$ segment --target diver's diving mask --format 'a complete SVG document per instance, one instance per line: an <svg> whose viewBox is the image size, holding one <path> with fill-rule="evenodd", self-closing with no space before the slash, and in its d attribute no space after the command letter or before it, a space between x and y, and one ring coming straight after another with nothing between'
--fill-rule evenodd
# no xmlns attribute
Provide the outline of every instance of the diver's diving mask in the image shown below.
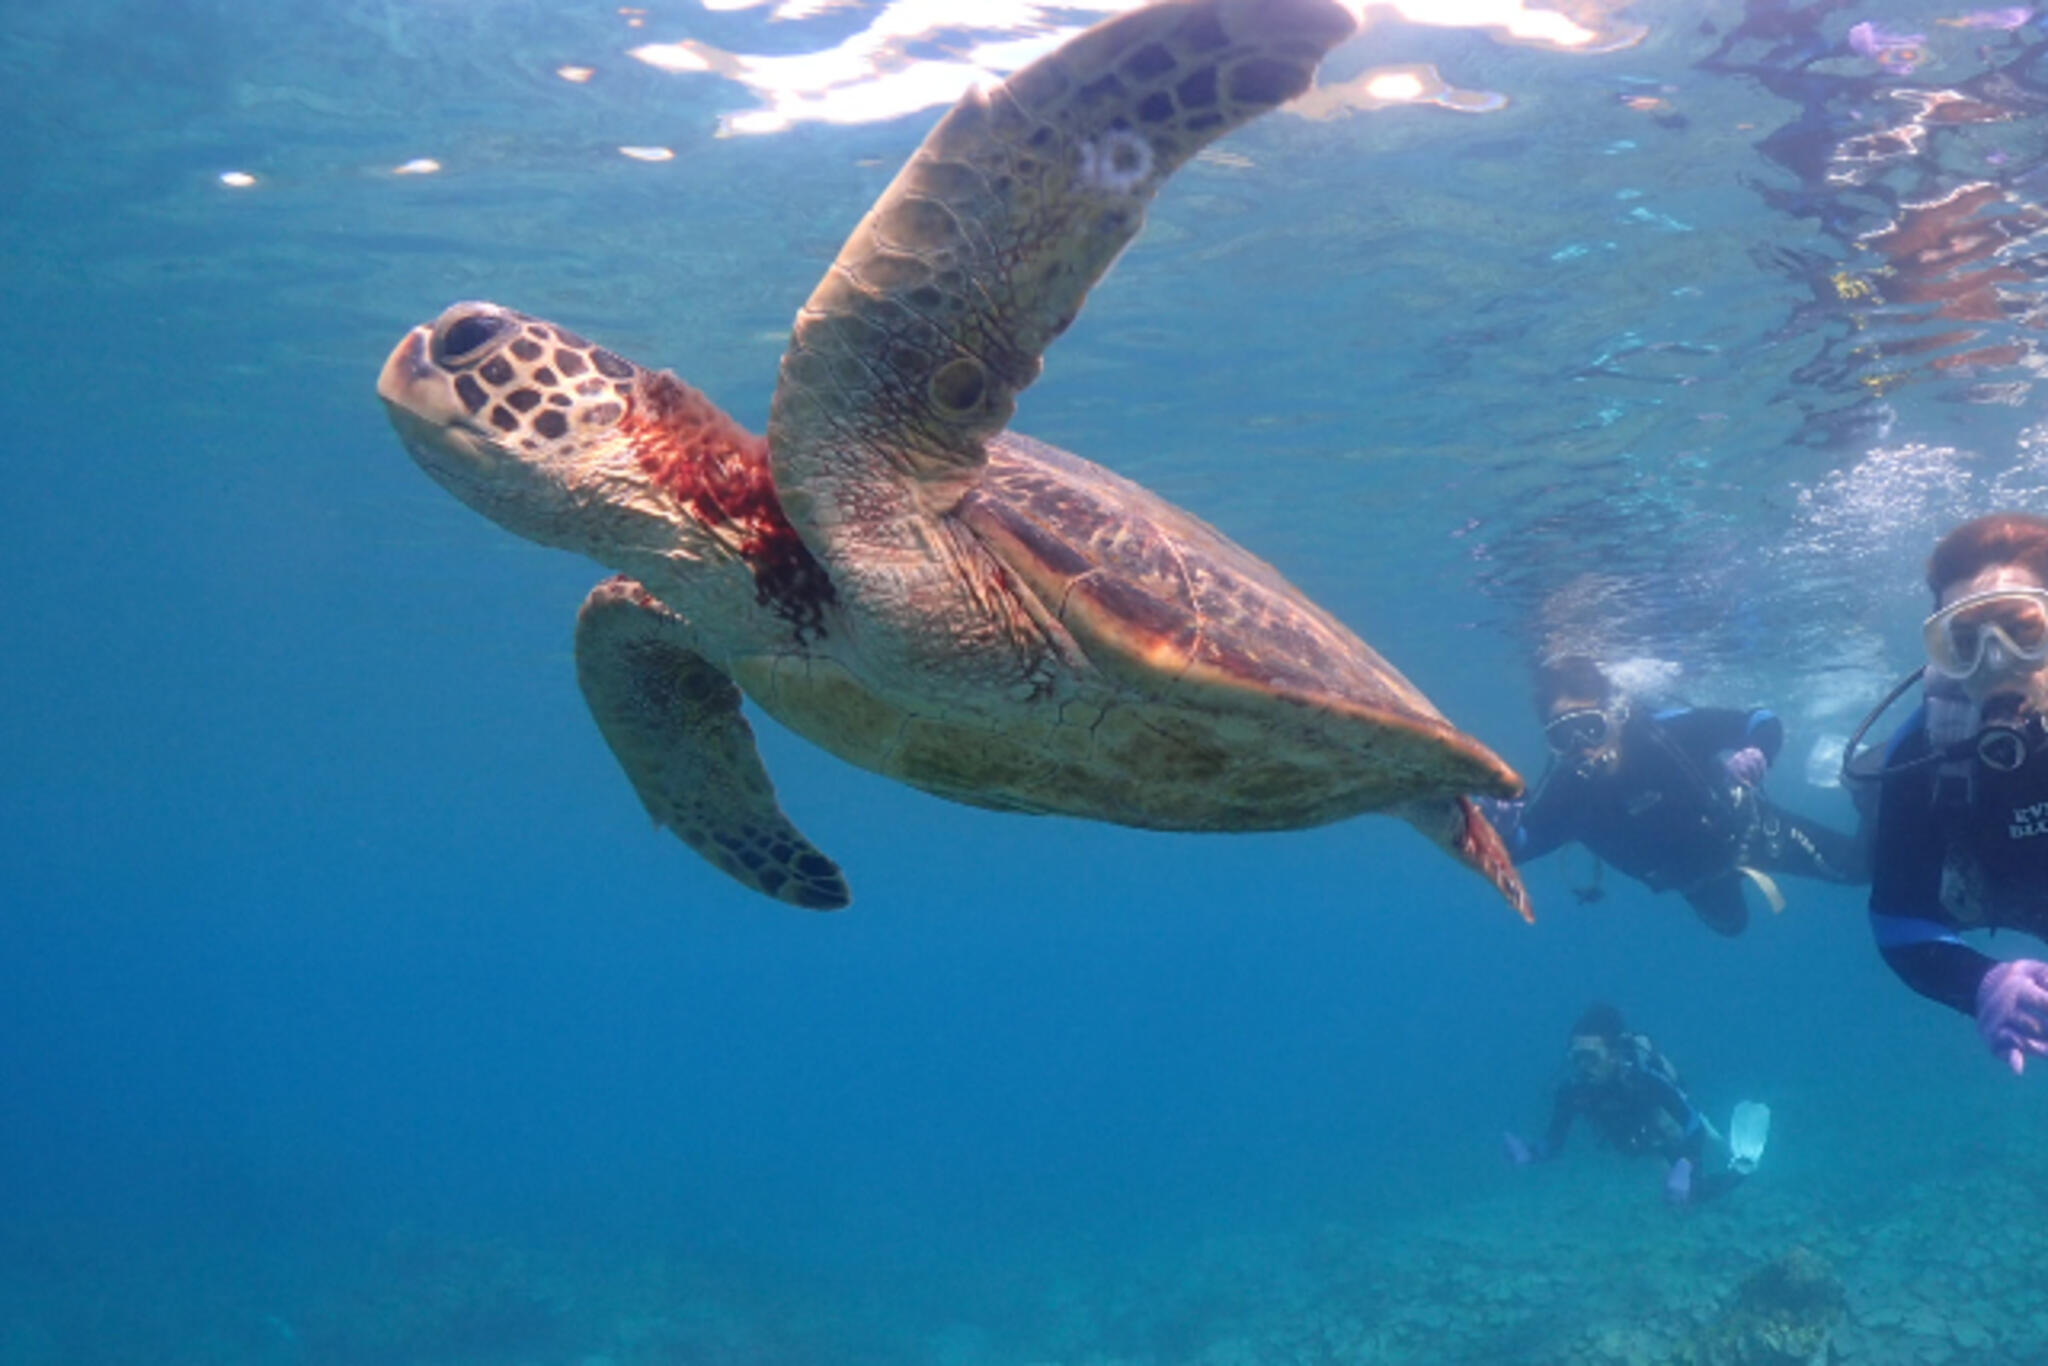
<svg viewBox="0 0 2048 1366"><path fill-rule="evenodd" d="M1585 708L1562 713L1545 724L1544 733L1549 748L1558 756L1569 757L1590 753L1609 744L1618 732L1621 720L1611 709Z"/></svg>
<svg viewBox="0 0 2048 1366"><path fill-rule="evenodd" d="M1970 594L1932 614L1922 626L1930 672L1956 680L1968 679L1988 667L1995 674L2032 672L2048 662L2048 588L2014 587Z"/></svg>

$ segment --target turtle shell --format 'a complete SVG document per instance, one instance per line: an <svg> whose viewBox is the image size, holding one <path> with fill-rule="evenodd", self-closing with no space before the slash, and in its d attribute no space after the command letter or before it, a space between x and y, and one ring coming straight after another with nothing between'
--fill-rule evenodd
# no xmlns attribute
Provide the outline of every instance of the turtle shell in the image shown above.
<svg viewBox="0 0 2048 1366"><path fill-rule="evenodd" d="M1496 755L1451 725L1397 669L1266 563L1190 513L1092 463L1029 438L1006 433L993 442L983 476L955 513L1069 634L1094 666L1146 700L1158 714L1195 712L1254 719L1271 731L1274 744L1326 748L1332 819L1419 798L1518 791L1520 779ZM1279 805L1293 809L1313 796L1299 791Z"/></svg>

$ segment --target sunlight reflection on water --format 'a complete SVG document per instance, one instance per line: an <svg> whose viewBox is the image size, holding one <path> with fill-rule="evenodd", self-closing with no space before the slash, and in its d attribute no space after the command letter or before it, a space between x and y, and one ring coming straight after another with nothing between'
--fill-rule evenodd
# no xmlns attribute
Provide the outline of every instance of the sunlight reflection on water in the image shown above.
<svg viewBox="0 0 2048 1366"><path fill-rule="evenodd" d="M728 51L693 38L636 44L626 55L659 70L678 74L712 73L745 86L764 107L727 114L720 123L724 135L774 134L802 122L863 123L890 119L952 102L974 85L991 83L1050 51L1102 16L1137 8L1138 0L1078 8L1013 0L987 0L966 9L951 0L892 0L861 31L828 48L791 55L752 55ZM1368 24L1378 13L1429 26L1483 30L1504 42L1582 53L1608 52L1641 41L1646 29L1602 13L1597 6L1582 7L1578 18L1516 0L1399 0L1385 5L1346 1ZM1343 87L1350 96L1324 94L1323 107L1372 108L1424 101L1470 112L1487 112L1506 103L1500 94L1455 91L1433 70L1396 69L1366 72ZM707 9L769 8L772 20L795 22L847 7L815 0L719 0Z"/></svg>

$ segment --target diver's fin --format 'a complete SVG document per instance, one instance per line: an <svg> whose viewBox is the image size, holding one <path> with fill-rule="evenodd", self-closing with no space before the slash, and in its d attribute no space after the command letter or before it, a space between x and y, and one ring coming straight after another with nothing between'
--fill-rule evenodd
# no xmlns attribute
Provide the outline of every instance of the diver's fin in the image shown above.
<svg viewBox="0 0 2048 1366"><path fill-rule="evenodd" d="M1770 1127L1770 1109L1762 1102L1744 1101L1737 1104L1731 1117L1728 1140L1731 1170L1746 1175L1755 1170L1765 1149Z"/></svg>

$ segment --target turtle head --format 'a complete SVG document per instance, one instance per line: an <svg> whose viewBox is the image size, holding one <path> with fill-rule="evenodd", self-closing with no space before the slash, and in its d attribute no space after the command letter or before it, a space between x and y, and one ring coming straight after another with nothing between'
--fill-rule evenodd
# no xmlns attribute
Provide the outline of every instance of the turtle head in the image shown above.
<svg viewBox="0 0 2048 1366"><path fill-rule="evenodd" d="M558 326L485 302L461 302L407 333L390 355L379 378L378 391L405 446L426 472L470 506L519 534L544 543L584 551L618 540L619 526L592 525L592 512L615 518L630 511L639 479L630 440L622 428L646 371Z"/></svg>
<svg viewBox="0 0 2048 1366"><path fill-rule="evenodd" d="M467 504L517 535L584 554L673 594L725 594L733 585L802 629L815 629L832 585L780 508L765 439L744 429L703 395L664 371L646 370L553 324L488 303L464 302L405 335L385 363L377 389L405 446L426 472Z"/></svg>

